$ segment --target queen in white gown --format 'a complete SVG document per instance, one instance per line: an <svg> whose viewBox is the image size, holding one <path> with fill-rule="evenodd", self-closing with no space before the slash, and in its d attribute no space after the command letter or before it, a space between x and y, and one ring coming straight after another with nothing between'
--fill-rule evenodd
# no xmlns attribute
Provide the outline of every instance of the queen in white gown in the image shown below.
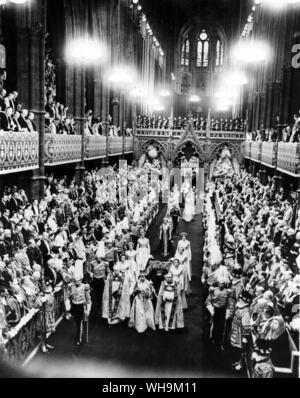
<svg viewBox="0 0 300 398"><path fill-rule="evenodd" d="M154 293L154 289L150 281L145 278L145 273L141 273L141 274L135 288L136 295L134 299L130 314L129 327L135 328L138 333L143 333L149 328L155 331L155 317L154 310L151 297Z"/></svg>
<svg viewBox="0 0 300 398"><path fill-rule="evenodd" d="M185 206L182 219L187 222L189 222L193 221L195 214L195 194L193 190L191 189L187 194L185 197Z"/></svg>
<svg viewBox="0 0 300 398"><path fill-rule="evenodd" d="M141 231L141 236L138 240L137 245L137 250L136 261L139 271L144 271L146 268L149 259L151 254L150 253L150 243L148 238L146 238L146 234L144 230Z"/></svg>
<svg viewBox="0 0 300 398"><path fill-rule="evenodd" d="M181 239L178 243L177 250L174 258L178 258L180 262L184 262L184 264L187 270L188 279L191 283L192 277L192 258L191 245L189 240L187 240L187 235L184 231L181 235Z"/></svg>

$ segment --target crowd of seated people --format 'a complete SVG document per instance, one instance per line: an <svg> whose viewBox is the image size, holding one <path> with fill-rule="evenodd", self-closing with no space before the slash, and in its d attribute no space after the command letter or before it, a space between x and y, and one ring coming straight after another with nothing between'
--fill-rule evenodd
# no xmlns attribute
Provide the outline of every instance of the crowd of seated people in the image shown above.
<svg viewBox="0 0 300 398"><path fill-rule="evenodd" d="M122 132L121 127L116 127L113 123L111 115L107 115L107 121L103 122L100 117L94 117L92 110L88 111L84 127L85 131L85 135L104 136L107 134L111 137L123 137L121 136L129 137L133 136L132 128L125 126ZM107 133L105 132L107 128Z"/></svg>
<svg viewBox="0 0 300 398"><path fill-rule="evenodd" d="M210 185L205 210L205 225L206 229L204 253L204 267L202 281L206 290L206 312L207 337L215 344L218 349L227 351L231 359L233 368L237 371L247 368L255 378L270 378L274 376L274 367L289 368L291 363L290 352L291 343L295 351L299 351L300 317L299 313L300 273L300 212L297 213L297 194L293 191L285 192L282 188L278 193L273 186L262 186L258 180L245 172ZM218 224L214 205L217 200L223 223Z"/></svg>
<svg viewBox="0 0 300 398"><path fill-rule="evenodd" d="M146 116L139 116L137 120L137 129L169 129L171 124L170 118L159 116L153 115L152 117ZM245 128L245 124L243 119L224 119L211 119L211 131L234 131L243 132ZM178 117L174 117L173 124L173 130L185 130L189 122L189 117ZM194 129L198 131L206 131L207 127L207 119L202 117L198 118L193 118Z"/></svg>
<svg viewBox="0 0 300 398"><path fill-rule="evenodd" d="M18 102L18 92L14 91L8 94L6 90L3 87L0 92L0 130L10 132L36 132L37 130L34 120L34 113L23 108Z"/></svg>
<svg viewBox="0 0 300 398"><path fill-rule="evenodd" d="M274 129L276 128L266 129L262 128L248 133L246 135L246 140L250 142L255 142L253 141L262 142L277 142L296 143L300 142L300 113L294 115L293 120L294 118L294 124L285 126L283 129Z"/></svg>
<svg viewBox="0 0 300 398"><path fill-rule="evenodd" d="M47 96L45 108L45 122L46 132L50 134L61 134L76 135L76 124L74 119L67 116L68 111L68 107L67 107L56 100L51 90L47 91Z"/></svg>
<svg viewBox="0 0 300 398"><path fill-rule="evenodd" d="M127 186L127 173L110 168L103 172L96 170L86 172L83 182L78 184L71 177L55 178L50 175L47 179L44 199L29 202L23 190L6 187L1 199L0 216L0 347L9 337L9 332L34 308L40 306L40 298L45 296L46 291L59 285L72 284L77 277L83 273L85 282L93 283L94 267L106 260L108 265L119 260L119 254L126 250L126 238L133 227L132 221L134 216L134 231L148 227L152 212L156 205L154 201L149 199L149 187L134 167L128 170L129 183ZM47 331L54 331L55 325L52 306L47 317ZM127 201L119 198L123 186L128 187ZM139 191L138 202L134 201ZM137 207L141 209L137 216ZM48 351L45 344L43 350Z"/></svg>

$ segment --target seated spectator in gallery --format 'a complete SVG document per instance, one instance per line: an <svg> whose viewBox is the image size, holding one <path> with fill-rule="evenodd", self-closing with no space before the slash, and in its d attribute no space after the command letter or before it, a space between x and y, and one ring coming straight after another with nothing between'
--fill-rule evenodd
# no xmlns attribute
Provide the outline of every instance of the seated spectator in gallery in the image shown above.
<svg viewBox="0 0 300 398"><path fill-rule="evenodd" d="M1 68L0 71L0 91L4 88L5 82L7 78L7 73L5 69Z"/></svg>
<svg viewBox="0 0 300 398"><path fill-rule="evenodd" d="M35 126L34 120L35 116L33 112L29 112L28 116L27 121L28 128L30 132L35 132L37 131L36 124Z"/></svg>
<svg viewBox="0 0 300 398"><path fill-rule="evenodd" d="M0 130L7 131L14 131L15 129L15 125L13 119L13 110L11 107L7 107L4 112L0 112Z"/></svg>
<svg viewBox="0 0 300 398"><path fill-rule="evenodd" d="M22 130L22 131L27 132L29 131L28 122L27 124L28 111L27 109L23 109L20 116L18 120L20 126Z"/></svg>
<svg viewBox="0 0 300 398"><path fill-rule="evenodd" d="M6 105L4 100L6 96L6 91L5 89L1 89L0 92L0 111L4 111L6 109Z"/></svg>
<svg viewBox="0 0 300 398"><path fill-rule="evenodd" d="M19 125L20 112L16 110L13 117L13 121L15 125L15 127L14 131L19 132L22 130L20 124Z"/></svg>

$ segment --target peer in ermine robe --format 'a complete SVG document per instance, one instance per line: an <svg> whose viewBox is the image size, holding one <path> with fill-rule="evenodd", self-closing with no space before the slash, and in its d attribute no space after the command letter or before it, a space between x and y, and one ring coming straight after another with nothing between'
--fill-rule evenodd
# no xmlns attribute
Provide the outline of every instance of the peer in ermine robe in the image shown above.
<svg viewBox="0 0 300 398"><path fill-rule="evenodd" d="M171 330L180 329L184 329L184 317L182 301L182 297L180 291L180 287L174 280L173 276L171 274L167 274L164 282L162 283L158 297L157 302L155 317L155 323L160 327L158 328L164 330L167 332Z"/></svg>
<svg viewBox="0 0 300 398"><path fill-rule="evenodd" d="M108 324L117 324L126 320L130 315L130 301L129 282L129 278L125 272L115 269L108 276L105 285L103 296L103 306L102 317L108 321Z"/></svg>

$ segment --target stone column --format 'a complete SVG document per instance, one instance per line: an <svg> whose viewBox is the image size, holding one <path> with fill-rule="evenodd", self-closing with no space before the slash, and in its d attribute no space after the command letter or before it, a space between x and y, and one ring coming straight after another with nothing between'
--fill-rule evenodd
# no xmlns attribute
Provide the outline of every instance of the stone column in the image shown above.
<svg viewBox="0 0 300 398"><path fill-rule="evenodd" d="M81 161L76 165L75 169L76 181L79 182L83 180L85 169L84 161L85 153L85 133L84 129L85 115L85 66L79 66L75 69L75 73L74 108L75 115L74 118L76 122L77 132L82 136L81 145Z"/></svg>
<svg viewBox="0 0 300 398"><path fill-rule="evenodd" d="M117 127L120 125L120 99L117 92L115 92L114 95L113 102L112 100L113 110L113 116L112 114L113 120L113 125Z"/></svg>
<svg viewBox="0 0 300 398"><path fill-rule="evenodd" d="M24 6L16 8L16 24L17 46L16 52L18 89L22 103L24 108L27 108L33 112L35 116L35 122L39 135L39 165L38 169L34 170L29 185L29 195L31 199L39 199L44 197L45 169L45 127L44 123L45 103L45 47L46 25L46 0L34 0Z"/></svg>

